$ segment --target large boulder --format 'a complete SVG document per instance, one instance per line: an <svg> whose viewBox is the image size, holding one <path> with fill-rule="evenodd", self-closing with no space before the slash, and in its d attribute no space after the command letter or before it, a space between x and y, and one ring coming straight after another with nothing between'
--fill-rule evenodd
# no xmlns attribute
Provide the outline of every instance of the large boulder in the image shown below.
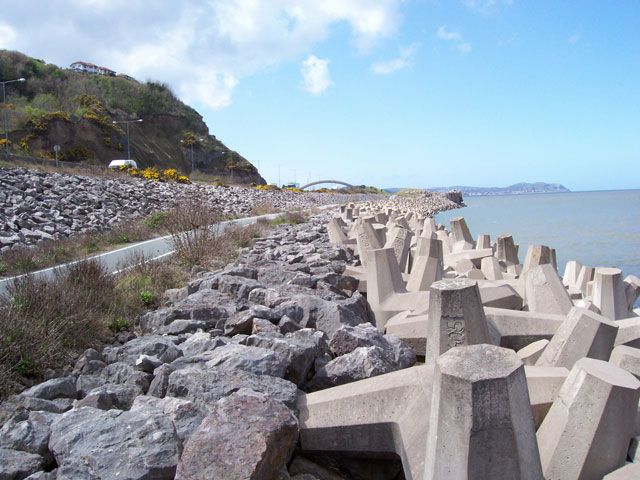
<svg viewBox="0 0 640 480"><path fill-rule="evenodd" d="M145 355L154 356L164 363L169 363L183 355L183 351L174 344L174 337L170 337L158 335L146 335L134 339L126 343L120 347L106 347L103 352L104 358L107 363L123 362L133 366L140 355Z"/></svg>
<svg viewBox="0 0 640 480"><path fill-rule="evenodd" d="M349 353L336 358L317 370L316 374L313 378L307 385L307 389L312 390L318 390L344 384L387 373L398 370L400 367L383 349L377 346L371 346L369 347L359 347Z"/></svg>
<svg viewBox="0 0 640 480"><path fill-rule="evenodd" d="M160 412L167 416L173 421L178 436L182 441L186 440L199 425L204 416L200 409L192 402L187 400L172 397L158 398L144 395L136 397L130 410L146 410Z"/></svg>
<svg viewBox="0 0 640 480"><path fill-rule="evenodd" d="M313 368L318 357L325 360L325 363L331 360L332 356L328 347L326 334L321 331L310 329L303 329L284 335L251 335L243 342L247 345L265 348L283 354L287 360L284 378L300 386L306 381Z"/></svg>
<svg viewBox="0 0 640 480"><path fill-rule="evenodd" d="M281 317L286 315L296 321L303 327L314 328L324 331L330 340L338 329L344 325L354 326L362 323L374 321L365 298L359 292L355 292L351 298L333 301L329 301L317 296L300 294L293 297L290 301L282 303L277 309L281 311Z"/></svg>
<svg viewBox="0 0 640 480"><path fill-rule="evenodd" d="M33 397L47 400L51 400L59 398L76 398L76 376L66 376L64 377L55 378L36 385L21 393L22 396Z"/></svg>
<svg viewBox="0 0 640 480"><path fill-rule="evenodd" d="M50 434L51 424L58 415L49 412L31 411L22 411L5 423L0 430L0 448L6 448L40 455L45 459L50 460L48 445Z"/></svg>
<svg viewBox="0 0 640 480"><path fill-rule="evenodd" d="M0 447L0 479L15 480L20 480L24 479L30 475L37 472L43 468L44 464L43 458L39 455L31 453Z"/></svg>
<svg viewBox="0 0 640 480"><path fill-rule="evenodd" d="M54 421L51 427L51 434L49 448L53 454L59 467L57 479L101 478L136 479L173 479L180 454L180 442L171 419L163 413L145 409L130 411L110 410L104 411L89 407L85 407L67 412Z"/></svg>
<svg viewBox="0 0 640 480"><path fill-rule="evenodd" d="M264 480L276 478L284 468L295 447L298 435L298 423L296 418L282 402L248 389L243 389L218 401L186 443L176 474L176 479L203 480L215 479L236 480Z"/></svg>
<svg viewBox="0 0 640 480"><path fill-rule="evenodd" d="M165 395L190 400L200 407L204 411L208 411L216 401L242 388L249 388L281 401L290 408L295 408L298 390L295 384L283 379L266 375L257 375L241 369L227 370L216 367L203 368L197 365L189 365L170 374Z"/></svg>
<svg viewBox="0 0 640 480"><path fill-rule="evenodd" d="M406 368L412 365L416 362L416 354L414 349L409 345L393 335L384 335L374 326L370 323L364 323L356 326L342 326L334 335L329 345L334 354L338 356L347 354L360 347L376 346L381 348L394 362L398 363L398 368Z"/></svg>
<svg viewBox="0 0 640 480"><path fill-rule="evenodd" d="M283 378L288 364L286 356L279 352L259 347L236 344L229 344L218 348L212 352L211 359L207 362L207 366L216 367L226 370L241 369L259 375L269 375Z"/></svg>

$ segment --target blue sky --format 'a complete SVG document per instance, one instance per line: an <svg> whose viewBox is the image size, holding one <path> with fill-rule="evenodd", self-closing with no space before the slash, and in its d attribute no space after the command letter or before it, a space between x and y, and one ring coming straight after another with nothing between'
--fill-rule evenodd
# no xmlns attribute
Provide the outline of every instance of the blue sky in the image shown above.
<svg viewBox="0 0 640 480"><path fill-rule="evenodd" d="M397 0L257 1L248 0L190 1L168 3L118 0L63 0L67 7L35 10L28 0L12 8L0 23L0 48L14 48L61 65L83 58L139 77L168 81L176 93L202 113L213 134L254 163L269 181L284 181L333 178L360 184L421 187L451 185L502 186L521 181L559 182L574 190L640 188L640 4L636 1L580 1L568 2L484 0L444 1ZM61 10L67 13L58 23L54 17Z"/></svg>

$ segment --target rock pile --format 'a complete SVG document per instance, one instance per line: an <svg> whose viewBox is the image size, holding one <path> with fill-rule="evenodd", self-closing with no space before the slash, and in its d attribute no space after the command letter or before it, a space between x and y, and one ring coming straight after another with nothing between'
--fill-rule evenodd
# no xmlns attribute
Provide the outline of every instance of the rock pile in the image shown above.
<svg viewBox="0 0 640 480"><path fill-rule="evenodd" d="M181 289L166 291L166 306L140 317L141 336L130 336L125 343L87 351L64 373L4 401L0 409L0 478L76 479L80 478L287 479L312 479L305 471L323 468L303 457L295 456L296 474L287 473L298 439L298 397L301 392L311 392L410 367L417 361L414 349L393 335L385 335L372 325L374 318L363 295L357 291L360 282L342 272L357 260L348 248L330 245L324 224L329 218L324 214L303 225L281 227L243 252L238 261L219 271L206 273Z"/></svg>
<svg viewBox="0 0 640 480"><path fill-rule="evenodd" d="M215 187L210 185L149 182L124 176L115 178L102 178L51 173L41 173L19 168L8 169L4 168L0 170L0 252L14 246L30 245L46 239L55 239L70 235L104 230L115 224L130 218L141 217L163 210L168 210L183 200L196 201L224 215L243 216L249 214L255 205L267 204L280 211L344 202L354 198L375 198L375 195L344 195L313 193L298 194L287 191L259 191L251 188L233 187Z"/></svg>
<svg viewBox="0 0 640 480"><path fill-rule="evenodd" d="M640 409L640 309L633 309L640 294L640 279L631 275L624 278L620 269L583 266L574 261L568 263L563 278L558 275L554 249L543 245L529 246L523 264L519 259L519 249L511 236L500 236L494 244L486 234L473 238L463 218L452 219L450 232L414 210L407 213L365 205L347 205L327 226L333 243L356 251L362 265L347 267L344 273L360 280L358 291L365 291L378 329L408 342L426 363L382 376L299 396L301 451L356 455L395 454L401 458L406 478L425 479L507 478L512 479L597 479L640 478Z"/></svg>

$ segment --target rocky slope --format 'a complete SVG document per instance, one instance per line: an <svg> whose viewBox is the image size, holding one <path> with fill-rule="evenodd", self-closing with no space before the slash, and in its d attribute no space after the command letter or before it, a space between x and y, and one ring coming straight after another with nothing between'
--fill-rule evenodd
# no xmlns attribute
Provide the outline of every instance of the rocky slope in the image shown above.
<svg viewBox="0 0 640 480"><path fill-rule="evenodd" d="M168 479L242 478L267 479L362 478L356 461L337 473L295 453L298 434L296 400L299 390L313 391L409 367L417 361L414 350L394 336L381 334L371 323L373 319L355 278L343 275L346 266L356 262L350 250L330 245L324 224L328 218L325 213L299 226L283 226L244 251L238 261L221 271L206 273L185 287L166 292L166 307L145 314L140 320L140 336L122 333L119 344L85 352L72 368L52 374L51 379L3 402L0 412L0 478L61 479L94 478L145 478Z"/></svg>
<svg viewBox="0 0 640 480"><path fill-rule="evenodd" d="M198 112L178 100L166 85L156 82L141 83L131 78L81 73L61 68L18 52L0 50L0 79L26 78L25 83L14 83L7 87L10 128L9 137L13 153L17 155L53 158L53 145L61 145L60 160L105 165L111 160L126 158L126 137L123 125L113 125L114 120L142 118L144 122L131 124L131 155L141 167L177 168L184 172L191 171L191 148L193 148L194 162L199 170L243 183L264 182L254 166L239 154L229 149L211 133Z"/></svg>
<svg viewBox="0 0 640 480"><path fill-rule="evenodd" d="M215 187L210 185L151 182L116 174L111 178L102 178L51 173L42 173L21 169L0 169L0 251L36 243L43 240L108 229L111 225L129 218L145 216L155 212L170 209L178 203L187 200L210 206L215 211L225 215L247 215L255 205L266 204L280 210L287 210L368 198L383 198L375 195L347 195L312 193L299 194L287 191L260 191L252 188L232 187Z"/></svg>

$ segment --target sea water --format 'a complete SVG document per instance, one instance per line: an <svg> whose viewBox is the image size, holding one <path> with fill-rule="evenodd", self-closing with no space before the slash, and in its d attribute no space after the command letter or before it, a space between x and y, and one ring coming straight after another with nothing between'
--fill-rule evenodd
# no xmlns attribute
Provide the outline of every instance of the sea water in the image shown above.
<svg viewBox="0 0 640 480"><path fill-rule="evenodd" d="M524 262L528 246L534 244L542 244L556 249L559 273L563 273L566 261L577 260L583 265L621 268L624 276L632 273L640 278L640 190L624 190L620 191L605 191L472 197L466 197L464 201L467 207L442 213L436 216L436 222L445 224L449 229L449 219L460 216L464 217L474 238L481 234L490 234L493 242L500 234L511 234L519 248L519 261Z"/></svg>

